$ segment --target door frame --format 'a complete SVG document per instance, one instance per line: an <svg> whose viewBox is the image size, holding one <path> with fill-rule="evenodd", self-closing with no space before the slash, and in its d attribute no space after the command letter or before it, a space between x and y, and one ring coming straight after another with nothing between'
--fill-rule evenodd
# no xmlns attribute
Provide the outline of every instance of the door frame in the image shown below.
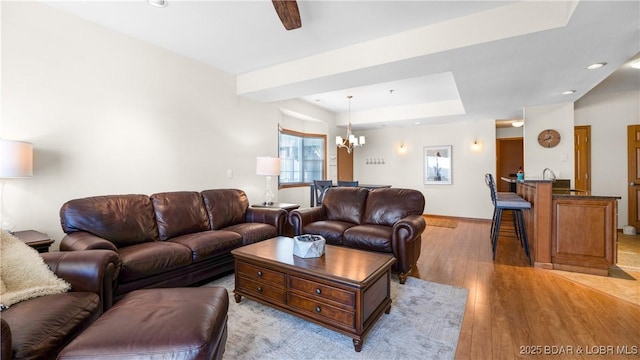
<svg viewBox="0 0 640 360"><path fill-rule="evenodd" d="M628 193L628 224L635 227L636 229L640 228L640 212L638 208L639 204L640 186L640 163L638 154L640 147L640 125L628 125L627 131L628 169L627 181Z"/></svg>

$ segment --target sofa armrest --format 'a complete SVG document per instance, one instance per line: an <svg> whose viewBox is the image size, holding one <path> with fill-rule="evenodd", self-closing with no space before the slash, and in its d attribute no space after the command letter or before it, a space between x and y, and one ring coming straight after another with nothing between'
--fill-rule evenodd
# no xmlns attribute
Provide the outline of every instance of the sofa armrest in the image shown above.
<svg viewBox="0 0 640 360"><path fill-rule="evenodd" d="M426 222L422 216L418 215L410 215L406 217L401 219L394 224L393 229L393 239L408 241L414 240L417 236L421 235L426 227Z"/></svg>
<svg viewBox="0 0 640 360"><path fill-rule="evenodd" d="M71 291L78 291L93 292L100 295L103 305L103 310L108 309L113 303L113 292L116 280L118 276L121 263L118 254L110 250L92 250L90 251L68 251L44 253L41 255L45 262L55 274L71 284Z"/></svg>
<svg viewBox="0 0 640 360"><path fill-rule="evenodd" d="M0 351L1 359L5 360L12 360L12 336L10 328L8 324L4 319L0 318L1 327L0 330L1 343L0 347L1 349Z"/></svg>
<svg viewBox="0 0 640 360"><path fill-rule="evenodd" d="M326 209L323 207L312 207L314 208L297 209L290 212L288 218L289 223L292 225L295 235L301 235L305 224L309 224L313 222L319 221L326 220L327 216Z"/></svg>
<svg viewBox="0 0 640 360"><path fill-rule="evenodd" d="M245 217L247 223L261 223L273 225L276 229L278 234L282 234L282 233L287 216L287 211L282 209L270 208L258 208L248 207Z"/></svg>
<svg viewBox="0 0 640 360"><path fill-rule="evenodd" d="M392 246L394 255L398 260L398 266L401 273L407 272L411 267L419 255L414 248L414 242L419 238L426 227L426 223L424 219L421 215L410 215L401 219L394 224L392 234Z"/></svg>
<svg viewBox="0 0 640 360"><path fill-rule="evenodd" d="M104 249L117 252L117 247L110 241L87 232L80 231L67 234L62 240L60 244L60 251L77 250Z"/></svg>

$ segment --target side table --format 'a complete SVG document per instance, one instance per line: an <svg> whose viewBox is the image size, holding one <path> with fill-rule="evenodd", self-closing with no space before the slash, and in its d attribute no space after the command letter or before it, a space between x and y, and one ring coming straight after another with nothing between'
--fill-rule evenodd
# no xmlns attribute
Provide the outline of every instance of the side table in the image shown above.
<svg viewBox="0 0 640 360"><path fill-rule="evenodd" d="M18 231L13 233L13 235L31 247L35 249L40 253L44 253L48 252L51 244L54 243L54 240L50 239L48 235L34 230L26 230L24 231Z"/></svg>
<svg viewBox="0 0 640 360"><path fill-rule="evenodd" d="M287 203L275 203L270 205L260 204L252 204L251 206L255 208L270 208L283 209L288 212L299 208L301 206L297 204ZM293 227L289 224L288 219L286 219L282 235L289 236L293 236Z"/></svg>

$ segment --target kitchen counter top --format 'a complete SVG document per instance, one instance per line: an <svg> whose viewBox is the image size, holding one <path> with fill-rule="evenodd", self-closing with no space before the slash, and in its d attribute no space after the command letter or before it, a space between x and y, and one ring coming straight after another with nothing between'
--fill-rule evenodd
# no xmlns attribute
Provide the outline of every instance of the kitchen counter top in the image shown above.
<svg viewBox="0 0 640 360"><path fill-rule="evenodd" d="M579 199L581 198L594 200L619 199L622 197L618 196L592 195L590 191L572 189L558 188L552 189L552 194L554 199L559 198L566 198ZM501 180L507 182L511 184L524 183L552 183L555 181L548 179L525 178L524 180L518 180L514 177L501 177Z"/></svg>
<svg viewBox="0 0 640 360"><path fill-rule="evenodd" d="M504 181L511 183L530 183L549 182L553 182L553 180L547 179L526 178L523 180L518 180L517 178L513 177L501 177L501 180Z"/></svg>
<svg viewBox="0 0 640 360"><path fill-rule="evenodd" d="M559 199L566 198L577 199L600 200L617 199L621 199L621 196L613 196L593 195L588 191L568 189L552 189L552 195L553 199Z"/></svg>

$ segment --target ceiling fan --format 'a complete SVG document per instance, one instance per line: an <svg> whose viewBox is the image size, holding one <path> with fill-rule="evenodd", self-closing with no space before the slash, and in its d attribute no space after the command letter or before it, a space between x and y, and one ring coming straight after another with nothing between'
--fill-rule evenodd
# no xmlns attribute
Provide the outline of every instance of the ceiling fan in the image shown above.
<svg viewBox="0 0 640 360"><path fill-rule="evenodd" d="M298 6L296 0L272 0L273 5L280 19L286 30L293 30L301 27L301 20L299 11Z"/></svg>

